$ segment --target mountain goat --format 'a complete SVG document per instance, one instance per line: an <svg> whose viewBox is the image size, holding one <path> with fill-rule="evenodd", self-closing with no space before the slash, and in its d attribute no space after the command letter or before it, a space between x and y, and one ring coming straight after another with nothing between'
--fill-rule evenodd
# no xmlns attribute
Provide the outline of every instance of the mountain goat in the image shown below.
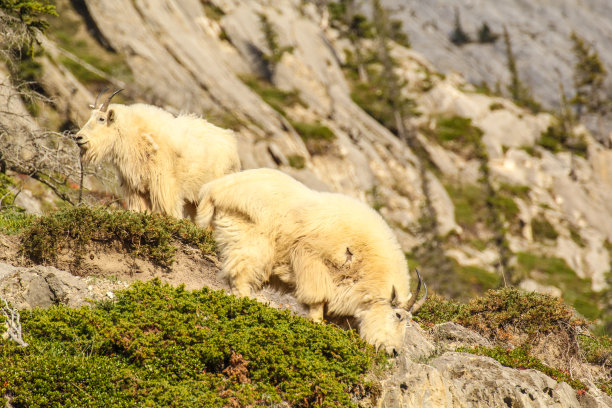
<svg viewBox="0 0 612 408"><path fill-rule="evenodd" d="M200 118L189 115L175 117L170 113L153 105L137 104L128 106L120 104L109 105L111 98L121 90L117 90L98 108L97 101L104 90L96 98L90 118L77 134L75 139L84 162L97 164L108 157L118 172L123 195L129 210L146 210L176 217L195 216L199 189L205 183L226 174L241 170L235 137L232 131L220 128Z"/></svg>
<svg viewBox="0 0 612 408"><path fill-rule="evenodd" d="M415 304L421 284L421 277L414 295L410 294L408 269L404 254L392 231L378 213L362 202L341 194L314 191L280 171L269 169L255 169L227 175L202 186L195 224L204 227L211 227L221 256L223 276L229 280L233 294L245 297L268 281L279 282L291 288L297 300L309 307L309 316L316 321L322 321L324 310L330 316L353 316L357 322L360 335L368 342L391 353L399 350L404 340L406 320L425 302L427 294Z"/></svg>

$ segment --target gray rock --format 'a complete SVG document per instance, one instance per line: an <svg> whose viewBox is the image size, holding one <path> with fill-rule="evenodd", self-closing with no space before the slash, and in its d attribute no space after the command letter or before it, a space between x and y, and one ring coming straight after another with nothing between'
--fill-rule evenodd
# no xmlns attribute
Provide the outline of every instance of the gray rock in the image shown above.
<svg viewBox="0 0 612 408"><path fill-rule="evenodd" d="M491 347L492 345L490 341L479 334L456 323L452 322L445 322L434 326L431 330L431 334L435 341L444 343L447 348L454 349L461 347L473 347L480 346Z"/></svg>
<svg viewBox="0 0 612 408"><path fill-rule="evenodd" d="M121 282L112 282L100 279L95 285L91 285L91 279L74 276L70 273L51 266L15 267L5 263L0 263L0 295L4 298L17 310L41 307L45 308L57 304L65 304L72 307L79 306L93 300L102 298L107 291L125 287Z"/></svg>

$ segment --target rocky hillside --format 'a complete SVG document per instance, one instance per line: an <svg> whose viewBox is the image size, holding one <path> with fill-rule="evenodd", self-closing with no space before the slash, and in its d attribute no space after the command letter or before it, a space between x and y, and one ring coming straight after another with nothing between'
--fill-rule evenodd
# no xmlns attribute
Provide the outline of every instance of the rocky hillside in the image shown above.
<svg viewBox="0 0 612 408"><path fill-rule="evenodd" d="M120 0L104 2L56 2L61 18L50 18L51 28L43 42L44 54L36 58L35 76L53 103L54 111L41 107L37 126L73 130L83 123L97 90L104 86L127 87L124 102L142 101L157 104L175 112L195 112L220 125L237 130L243 167L278 167L317 189L339 191L363 199L379 210L395 230L412 262L421 264L432 287L445 294L463 299L506 282L564 297L588 318L598 319L608 300L603 294L610 269L611 153L578 124L569 135L551 114L534 114L502 98L479 93L459 76L442 74L420 54L391 40L386 43L405 109L402 115L403 134L399 135L392 113L376 100L382 100L384 65L376 52L380 39L368 34L356 39L347 34L343 21L307 2L281 1L271 6L264 2L126 2ZM364 62L356 62L357 48L364 54ZM112 191L113 176L104 185ZM366 72L366 83L359 79Z"/></svg>
<svg viewBox="0 0 612 408"><path fill-rule="evenodd" d="M465 44L460 50L447 42L455 12L434 2L412 8L407 2L402 15L366 6L366 17L349 16L339 2L198 0L132 1L55 0L59 17L48 17L49 27L32 57L24 53L17 66L0 65L0 159L12 181L1 180L0 197L11 197L1 189L11 182L16 204L38 215L80 200L78 152L69 135L85 122L96 94L105 87L126 88L115 100L122 103L149 102L175 112L194 112L221 126L236 130L243 168L277 167L316 189L337 191L359 198L376 208L394 229L412 266L418 266L431 289L462 303L489 289L513 286L562 298L602 332L610 331L612 292L609 284L612 244L612 152L590 133L586 126L563 113L535 112L469 83L481 80L507 82L507 69L498 57L504 45ZM519 37L516 33L525 18L516 18L508 25L521 74L537 99L554 105L555 78L540 75L558 65L566 81L571 58L567 35L575 25L561 24L559 14L591 21L580 34L589 40L608 33L604 5L570 13L571 0L562 5L541 7L558 28ZM473 401L462 384L448 385L443 373L489 364L483 357L435 356L440 344L429 339L422 357L437 362L424 369L444 400ZM533 7L506 1L496 11L475 3L470 10L486 10L484 18L461 9L461 22L470 34L483 18L498 34L505 15L534 15ZM104 167L85 169L86 202L116 202L116 177ZM30 81L30 87L44 98L32 100L15 97L22 88L17 79ZM534 380L541 391L554 388L546 378ZM406 361L404 377L415 367ZM452 371L446 359L458 359ZM449 71L451 66L464 73L463 77ZM403 28L392 20L398 16L403 22ZM415 398L390 394L391 399ZM527 61L523 53L539 56ZM407 380L397 379L403 391ZM464 52L474 53L465 63Z"/></svg>
<svg viewBox="0 0 612 408"><path fill-rule="evenodd" d="M225 295L229 285L218 278L217 260L208 234L187 223L161 217L104 209L74 208L39 217L0 212L0 297L22 312L20 333L27 346L20 348L15 342L0 340L0 394L8 399L8 407L39 406L78 406L111 403L124 406L259 406L460 407L552 406L571 407L610 407L610 339L592 336L585 325L564 303L553 297L509 289L493 291L464 305L433 296L407 328L405 342L398 357L385 357L364 344L355 333L328 323L321 325L270 308L287 309L297 316L306 314L291 296L266 289L256 295L260 303ZM336 321L346 329L348 322Z"/></svg>
<svg viewBox="0 0 612 408"><path fill-rule="evenodd" d="M610 21L612 6L607 0L572 0L554 1L540 0L532 2L505 0L493 3L484 1L431 1L426 4L416 1L384 0L382 3L395 11L395 16L403 22L404 29L409 35L414 49L427 57L442 73L459 72L470 82L478 85L487 84L490 89L498 88L508 96L506 87L511 81L506 46L502 35L505 28L508 32L520 77L531 90L534 98L548 108L559 107L561 100L560 84L567 98L572 98L574 91L574 67L577 62L572 46L571 36L574 31L598 52L604 66L609 73L612 69L612 56L605 50L612 40L612 25ZM608 139L612 130L612 123L609 117L603 122L588 121L595 132L600 133L602 138ZM452 43L453 34L458 24L467 36L467 42L459 45ZM602 88L608 99L612 93L612 81L609 76ZM490 29L488 36L483 37L481 31L485 25Z"/></svg>

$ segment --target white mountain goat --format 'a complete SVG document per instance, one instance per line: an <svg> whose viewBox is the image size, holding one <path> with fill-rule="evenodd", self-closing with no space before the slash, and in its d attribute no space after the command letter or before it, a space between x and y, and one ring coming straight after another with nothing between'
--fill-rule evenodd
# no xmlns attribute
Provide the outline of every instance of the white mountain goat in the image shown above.
<svg viewBox="0 0 612 408"><path fill-rule="evenodd" d="M234 295L248 296L268 281L279 282L291 288L297 300L309 307L309 316L316 321L322 321L324 310L330 316L353 316L358 323L358 330L364 340L391 353L399 350L403 342L407 319L422 306L427 296L426 285L424 298L415 304L421 284L421 278L413 296L409 291L409 274L405 257L394 234L378 213L362 202L341 194L314 191L280 171L269 169L256 169L228 175L207 183L202 188L195 224L201 227L211 227L221 256L223 276L229 280Z"/></svg>
<svg viewBox="0 0 612 408"><path fill-rule="evenodd" d="M117 90L101 106L96 107L102 90L92 107L93 111L89 119L76 135L76 142L80 148L83 162L97 164L108 157L118 172L122 190L128 209L161 213L179 218L185 216L195 216L199 190L204 183L227 174L241 170L235 136L231 130L222 129L200 118L190 115L176 117L161 108L144 104L125 105L119 104L109 105L111 98L121 90Z"/></svg>

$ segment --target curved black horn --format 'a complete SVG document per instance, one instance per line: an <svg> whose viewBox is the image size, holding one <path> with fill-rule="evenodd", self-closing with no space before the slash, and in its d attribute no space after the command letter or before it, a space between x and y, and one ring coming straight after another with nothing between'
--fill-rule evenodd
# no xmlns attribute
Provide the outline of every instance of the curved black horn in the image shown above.
<svg viewBox="0 0 612 408"><path fill-rule="evenodd" d="M124 89L119 89L116 91L108 97L108 98L103 104L100 109L101 112L106 112L107 109L111 99L117 94L123 90Z"/></svg>
<svg viewBox="0 0 612 408"><path fill-rule="evenodd" d="M105 88L101 90L97 96L93 105L89 105L90 108L92 109L96 109L98 101L100 97L101 96L107 91L108 91L109 88Z"/></svg>
<svg viewBox="0 0 612 408"><path fill-rule="evenodd" d="M407 311L411 311L413 306L415 303L417 299L418 295L420 291L422 280L420 275L418 269L416 269L417 276L418 278L418 282L417 287L413 295L409 301L405 308Z"/></svg>
<svg viewBox="0 0 612 408"><path fill-rule="evenodd" d="M423 280L423 284L425 292L424 296L415 304L409 310L410 314L415 314L423 305L427 299L428 295L428 290L425 282Z"/></svg>

